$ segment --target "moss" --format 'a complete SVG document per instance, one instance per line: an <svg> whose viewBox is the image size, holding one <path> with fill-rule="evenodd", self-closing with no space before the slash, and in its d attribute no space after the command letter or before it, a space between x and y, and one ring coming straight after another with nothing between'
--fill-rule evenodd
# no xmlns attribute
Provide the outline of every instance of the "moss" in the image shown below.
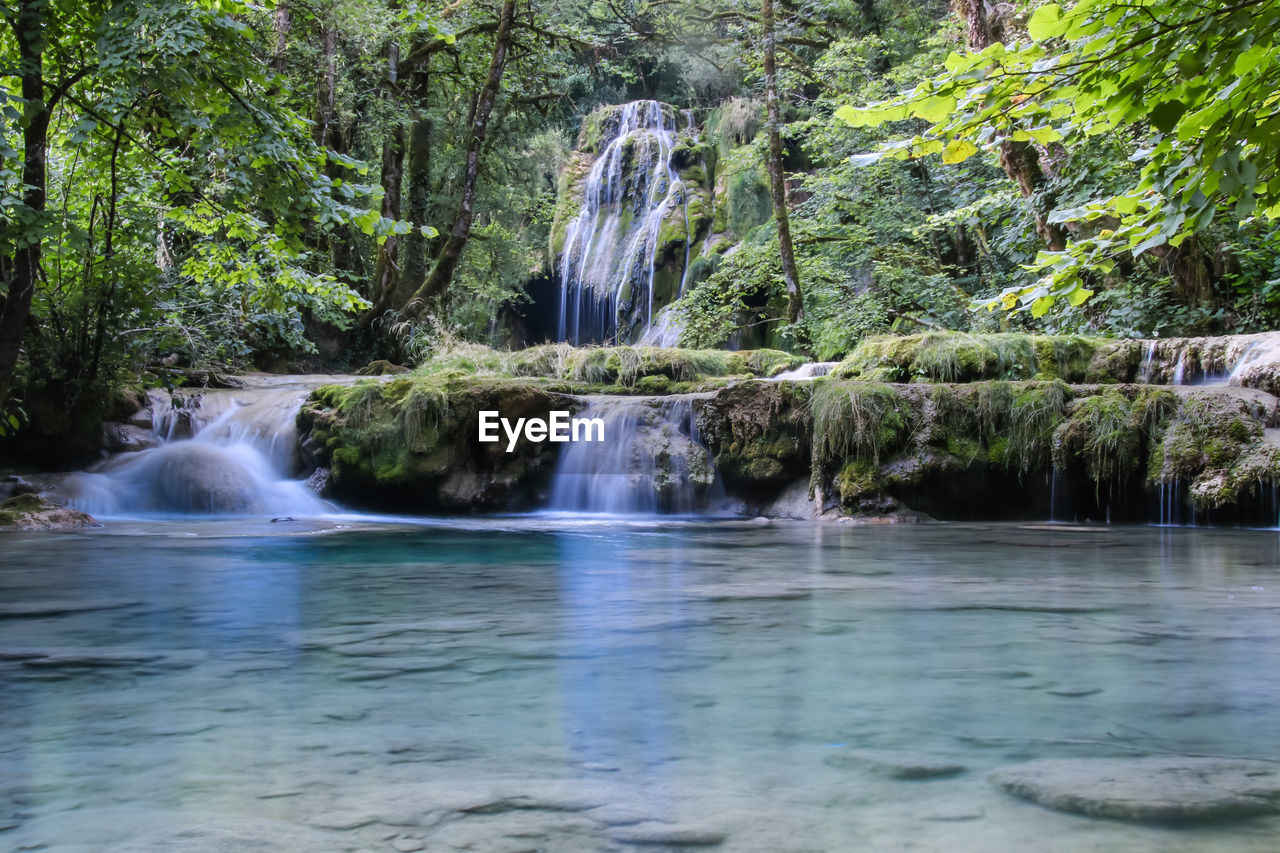
<svg viewBox="0 0 1280 853"><path fill-rule="evenodd" d="M809 401L809 409L813 426L813 449L816 469L828 463L854 457L869 459L878 464L881 454L899 447L905 437L907 422L899 408L894 390L883 384L866 383L823 382L814 388Z"/></svg>
<svg viewBox="0 0 1280 853"><path fill-rule="evenodd" d="M861 499L876 495L881 491L882 487L876 466L867 459L853 459L844 465L834 478L833 483L842 505L847 507L855 505Z"/></svg>
<svg viewBox="0 0 1280 853"><path fill-rule="evenodd" d="M1143 438L1139 425L1134 422L1131 403L1121 393L1114 391L1078 399L1073 405L1068 418L1055 432L1054 467L1067 468L1076 460L1082 461L1089 477L1096 484L1118 484L1125 473L1136 466L1139 459Z"/></svg>

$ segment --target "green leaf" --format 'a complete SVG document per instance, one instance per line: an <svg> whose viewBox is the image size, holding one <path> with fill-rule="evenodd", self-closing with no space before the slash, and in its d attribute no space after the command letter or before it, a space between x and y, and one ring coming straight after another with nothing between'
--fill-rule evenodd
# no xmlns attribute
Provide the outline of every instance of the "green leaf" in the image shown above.
<svg viewBox="0 0 1280 853"><path fill-rule="evenodd" d="M1165 133L1171 132L1188 109L1187 105L1180 100L1175 99L1157 104L1151 108L1149 115L1152 123L1160 132Z"/></svg>
<svg viewBox="0 0 1280 853"><path fill-rule="evenodd" d="M1076 287L1067 294L1068 303L1073 307L1079 307L1093 295L1093 291L1080 287Z"/></svg>
<svg viewBox="0 0 1280 853"><path fill-rule="evenodd" d="M946 145L942 152L942 163L947 164L953 164L962 162L980 151L977 146L965 139L956 139Z"/></svg>
<svg viewBox="0 0 1280 853"><path fill-rule="evenodd" d="M1067 30L1068 22L1063 19L1060 7L1055 4L1047 4L1038 8L1030 17L1027 24L1027 30L1032 39L1038 42L1062 35Z"/></svg>
<svg viewBox="0 0 1280 853"><path fill-rule="evenodd" d="M934 96L915 103L911 106L911 115L932 123L938 123L947 118L957 105L957 101L954 97L944 96Z"/></svg>

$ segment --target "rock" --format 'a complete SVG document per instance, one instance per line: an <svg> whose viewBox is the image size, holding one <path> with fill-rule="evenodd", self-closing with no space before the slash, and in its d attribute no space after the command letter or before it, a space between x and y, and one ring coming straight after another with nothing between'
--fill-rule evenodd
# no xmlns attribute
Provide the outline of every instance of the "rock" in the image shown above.
<svg viewBox="0 0 1280 853"><path fill-rule="evenodd" d="M5 499L24 494L34 494L38 492L38 489L21 476L15 475L7 475L0 479L0 499Z"/></svg>
<svg viewBox="0 0 1280 853"><path fill-rule="evenodd" d="M396 364L384 359L380 359L372 362L356 371L356 375L367 376L376 376L404 374L409 372L409 368Z"/></svg>
<svg viewBox="0 0 1280 853"><path fill-rule="evenodd" d="M155 507L170 512L213 514L217 515L258 514L262 512L261 488L258 480L252 472L218 447L197 442L179 442L159 448L145 460L145 467L139 471L139 479L147 484L149 499Z"/></svg>
<svg viewBox="0 0 1280 853"><path fill-rule="evenodd" d="M1052 695L1064 697L1084 697L1096 694L1102 692L1102 688L1090 686L1079 686L1064 685L1049 688L1045 691Z"/></svg>
<svg viewBox="0 0 1280 853"><path fill-rule="evenodd" d="M963 765L925 754L905 751L881 750L843 750L824 759L824 763L837 767L860 767L890 778L909 780L918 780L942 778L957 775L966 769Z"/></svg>
<svg viewBox="0 0 1280 853"><path fill-rule="evenodd" d="M1108 759L1045 759L999 768L988 776L991 783L1008 792L1047 807L1076 814L1129 820L1187 822L1280 813L1280 765L1261 761L1178 756Z"/></svg>
<svg viewBox="0 0 1280 853"><path fill-rule="evenodd" d="M175 816L175 826L150 832L107 849L107 853L306 853L346 851L356 849L356 841L336 834L319 832L297 824L244 816L231 816L188 823Z"/></svg>
<svg viewBox="0 0 1280 853"><path fill-rule="evenodd" d="M126 423L107 422L103 424L103 447L109 452L114 453L135 452L156 447L160 442L152 431Z"/></svg>
<svg viewBox="0 0 1280 853"><path fill-rule="evenodd" d="M87 514L76 510L62 507L34 494L26 493L12 497L0 504L0 530L4 529L33 531L38 530L74 530L101 526L96 520Z"/></svg>
<svg viewBox="0 0 1280 853"><path fill-rule="evenodd" d="M645 845L690 846L711 846L723 843L727 837L727 833L721 828L709 825L677 823L672 824L649 821L627 826L617 826L610 830L610 835L614 840L632 844Z"/></svg>
<svg viewBox="0 0 1280 853"><path fill-rule="evenodd" d="M318 495L324 495L328 487L331 474L330 469L325 467L317 467L305 481L306 487Z"/></svg>
<svg viewBox="0 0 1280 853"><path fill-rule="evenodd" d="M810 495L810 486L807 478L797 481L784 489L773 501L759 508L759 515L769 518L812 519L821 514L821 507Z"/></svg>

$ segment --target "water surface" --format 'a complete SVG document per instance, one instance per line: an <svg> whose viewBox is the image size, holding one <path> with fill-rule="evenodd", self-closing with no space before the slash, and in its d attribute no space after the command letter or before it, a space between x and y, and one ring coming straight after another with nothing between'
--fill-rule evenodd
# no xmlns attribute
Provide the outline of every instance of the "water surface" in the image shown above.
<svg viewBox="0 0 1280 853"><path fill-rule="evenodd" d="M120 522L83 534L4 534L0 550L0 848L60 851L213 850L580 851L690 849L684 841L719 842L719 851L1012 850L1113 851L1273 850L1280 819L1262 818L1179 828L1063 815L1004 794L985 780L991 769L1035 758L1188 754L1280 758L1280 556L1276 532L1029 525L846 526L841 524L592 520L531 517L431 523ZM846 759L859 750L900 750L965 768L942 779L900 780Z"/></svg>

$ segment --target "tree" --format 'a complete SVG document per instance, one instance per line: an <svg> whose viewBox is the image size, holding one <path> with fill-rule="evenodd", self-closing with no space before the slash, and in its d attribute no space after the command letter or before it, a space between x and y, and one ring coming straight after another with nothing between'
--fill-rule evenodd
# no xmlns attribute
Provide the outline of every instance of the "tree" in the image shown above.
<svg viewBox="0 0 1280 853"><path fill-rule="evenodd" d="M798 272L795 259L788 212L786 178L783 166L783 149L780 130L781 118L777 81L776 42L776 30L773 0L762 0L761 23L763 31L763 64L765 81L768 143L767 167L770 179L772 205L777 226L779 247L788 301L788 321L793 324L799 321L802 310L802 297Z"/></svg>
<svg viewBox="0 0 1280 853"><path fill-rule="evenodd" d="M1274 80L1280 77L1280 4L1270 0L1233 0L1223 3L1199 4L1165 0L1125 3L1114 0L1083 0L1068 8L1053 2L1037 8L1027 22L1027 38L1007 44L997 41L971 56L950 55L944 73L926 81L899 99L862 108L845 107L839 116L854 127L917 118L929 124L918 136L891 145L861 162L885 156L904 158L940 153L944 162L958 162L1007 142L1080 144L1105 134L1123 134L1132 144L1138 172L1130 185L1047 215L1046 223L1074 230L1064 250L1041 253L1033 268L1042 275L1035 284L1010 287L986 305L1043 316L1059 299L1080 306L1092 293L1086 284L1096 275L1110 273L1124 256L1176 250L1221 215L1235 224L1280 217L1280 114L1276 107Z"/></svg>
<svg viewBox="0 0 1280 853"><path fill-rule="evenodd" d="M477 96L468 123L469 128L461 196L457 217L427 279L412 296L405 310L412 315L420 314L431 302L447 302L448 288L471 234L481 156L491 115L498 96L511 44L516 0L504 0L499 15L492 53L484 85Z"/></svg>

